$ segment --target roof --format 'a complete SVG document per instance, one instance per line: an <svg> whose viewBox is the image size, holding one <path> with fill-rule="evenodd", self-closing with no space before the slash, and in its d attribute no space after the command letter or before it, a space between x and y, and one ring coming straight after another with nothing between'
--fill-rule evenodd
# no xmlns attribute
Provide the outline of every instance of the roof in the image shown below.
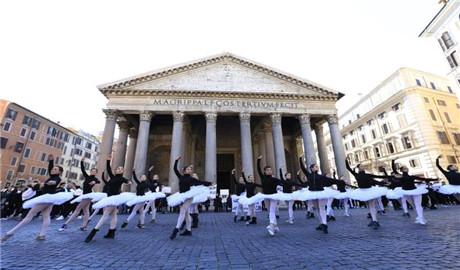
<svg viewBox="0 0 460 270"><path fill-rule="evenodd" d="M433 33L438 29L440 25L438 24L442 23L442 18L450 12L460 6L460 2L457 0L451 0L442 6L442 7L423 30L419 35L419 37L426 36L428 36Z"/></svg>
<svg viewBox="0 0 460 270"><path fill-rule="evenodd" d="M246 67L269 75L279 79L284 80L297 86L312 89L327 95L335 95L340 99L344 94L319 84L273 68L239 56L226 52L219 54L180 64L157 70L151 71L112 82L96 86L103 93L108 90L114 90L121 89L165 77L199 68L205 66L225 61L230 61L234 63L242 65Z"/></svg>

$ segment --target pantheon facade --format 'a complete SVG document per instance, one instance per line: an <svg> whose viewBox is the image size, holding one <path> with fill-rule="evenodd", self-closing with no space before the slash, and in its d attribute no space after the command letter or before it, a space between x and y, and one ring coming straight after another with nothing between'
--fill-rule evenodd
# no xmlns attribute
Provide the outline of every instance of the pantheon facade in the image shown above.
<svg viewBox="0 0 460 270"><path fill-rule="evenodd" d="M106 157L115 149L112 159L113 166L125 166L126 177L130 178L133 170L139 175L143 174L152 164L163 185L170 186L173 192L178 191L178 181L172 167L176 158L182 156L181 165L192 164L200 178L217 184L219 189L233 189L234 185L230 178L233 167L247 175L255 175L257 182L256 160L259 155L263 156L262 163L272 166L278 176L280 169L294 173L298 170L298 158L304 151L308 164L319 162L323 173L329 173L327 150L324 142L323 125L326 121L331 137L338 175L347 175L344 164L345 156L337 119L335 103L343 94L318 84L229 53L224 53L194 61L146 73L98 86L99 91L109 100L105 108L106 120L98 166L99 171L104 171ZM114 133L117 123L119 127L119 135L114 148ZM316 136L316 148L312 136Z"/></svg>

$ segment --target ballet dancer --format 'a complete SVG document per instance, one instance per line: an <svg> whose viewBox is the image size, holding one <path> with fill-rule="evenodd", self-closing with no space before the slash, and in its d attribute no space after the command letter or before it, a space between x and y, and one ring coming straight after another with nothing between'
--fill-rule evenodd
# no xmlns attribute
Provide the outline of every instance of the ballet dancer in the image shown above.
<svg viewBox="0 0 460 270"><path fill-rule="evenodd" d="M81 231L86 231L90 214L90 206L92 201L95 202L107 196L105 193L99 192L93 192L93 187L100 182L96 176L97 174L97 168L91 168L89 176L87 173L84 165L85 159L84 157L80 162L81 172L85 179L83 183L83 195L78 197L72 201L72 203L79 202L76 208L68 219L61 227L58 231L63 231L67 229L70 222L75 218L83 211L83 222L80 228Z"/></svg>
<svg viewBox="0 0 460 270"><path fill-rule="evenodd" d="M254 179L252 175L249 175L247 178L242 170L242 175L241 175L245 184L246 195L242 199L240 195L240 200L242 205L245 205L244 200L248 201L249 200L255 196L255 191L256 187L262 188L262 185L255 183ZM250 221L246 221L246 225L252 225L257 224L257 220L255 208L255 204L253 203L247 203L248 209L248 216L250 217Z"/></svg>
<svg viewBox="0 0 460 270"><path fill-rule="evenodd" d="M127 205L130 206L134 205L129 216L123 223L120 228L125 228L134 217L139 211L139 222L137 226L140 230L145 228L144 222L145 220L145 213L143 208L147 199L145 193L150 189L148 184L146 175L141 176L140 181L137 177L134 170L132 175L133 179L136 183L136 197L131 201L127 202Z"/></svg>
<svg viewBox="0 0 460 270"><path fill-rule="evenodd" d="M370 174L365 172L364 168L358 163L358 173L350 167L348 160L345 160L346 167L349 172L354 176L358 184L358 188L354 190L350 193L350 199L357 200L366 203L370 212L371 222L367 225L376 231L380 226L377 217L377 211L376 206L377 202L377 198L381 197L387 194L388 190L385 186L386 183L375 180L375 178L386 179L389 177L387 176L383 175L376 175Z"/></svg>
<svg viewBox="0 0 460 270"><path fill-rule="evenodd" d="M416 211L417 215L415 223L423 225L426 225L426 220L423 215L422 198L422 194L428 193L428 190L425 185L416 186L415 183L419 184L425 182L436 181L440 180L437 178L427 178L411 175L408 174L409 170L407 166L401 166L400 169L402 175L400 179L401 183L401 187L395 189L395 192L403 195L404 199L414 206ZM394 174L399 174L396 167L396 158L392 162L392 170ZM424 181L421 182L415 180L419 180Z"/></svg>
<svg viewBox="0 0 460 270"><path fill-rule="evenodd" d="M334 179L323 175L319 173L319 166L314 163L309 166L308 170L303 160L303 154L299 159L300 167L307 179L308 185L308 191L302 191L301 194L304 193L302 200L310 200L317 212L320 221L320 225L315 230L321 231L326 234L328 233L327 217L325 208L327 203L327 199L332 198L339 193L338 192L328 187L335 183Z"/></svg>
<svg viewBox="0 0 460 270"><path fill-rule="evenodd" d="M191 219L188 214L189 208L193 201L193 197L205 192L206 189L209 190L208 188L203 189L199 188L191 188L194 186L204 185L205 186L209 186L212 184L209 182L201 181L193 177L192 178L193 170L193 165L184 166L182 175L178 169L178 163L181 158L182 157L178 157L175 161L174 166L174 171L176 175L179 179L179 193L176 193L168 197L168 203L171 207L181 204L180 211L176 226L170 236L171 240L175 239L184 220L186 221L186 229L179 235L186 236L191 236Z"/></svg>
<svg viewBox="0 0 460 270"><path fill-rule="evenodd" d="M283 178L283 172L281 167L280 169L280 177L282 182L283 190L283 194L287 194L288 210L288 220L285 221L290 224L294 224L294 216L293 209L294 201L292 197L293 189L295 187L302 187L304 186L297 183L292 179L291 174L292 173L287 172L285 173Z"/></svg>
<svg viewBox="0 0 460 270"><path fill-rule="evenodd" d="M55 205L60 205L73 198L72 192L56 192L57 187L61 181L60 175L62 174L63 168L59 166L54 166L54 159L52 155L49 155L48 160L48 170L49 178L44 183L41 190L41 195L29 200L22 205L24 209L31 208L24 219L18 223L15 227L10 230L2 237L1 242L8 240L17 231L22 227L27 224L37 215L41 212L42 218L42 223L41 230L35 240L45 240L46 236L45 235L51 221L50 215L54 204Z"/></svg>
<svg viewBox="0 0 460 270"><path fill-rule="evenodd" d="M237 169L233 169L231 173L232 173L232 178L235 185L235 192L237 197L241 196L245 191L245 186L244 181L242 176L241 175L237 181L235 174L236 170ZM236 209L233 220L235 224L236 223L238 218L238 215L240 215L240 221L246 221L246 222L250 220L249 214L247 217L246 215L246 220L245 219L243 210L243 206L242 204L237 202L237 204Z"/></svg>
<svg viewBox="0 0 460 270"><path fill-rule="evenodd" d="M440 187L438 192L439 192L446 195L459 194L460 194L460 173L458 172L458 168L456 164L451 164L447 166L447 170L445 170L440 166L439 159L443 157L441 155L437 157L436 161L436 165L437 167L442 173L446 178L449 184Z"/></svg>
<svg viewBox="0 0 460 270"><path fill-rule="evenodd" d="M159 178L158 174L154 174L152 178L151 175L152 171L153 173L154 166L152 165L149 169L148 176L147 174L148 184L149 190L152 192L156 192L158 187L159 187ZM156 221L156 215L157 209L155 205L156 201L157 200L152 200L147 203L147 204L144 210L144 215L146 215L150 208L151 214L151 219L150 223L155 223Z"/></svg>
<svg viewBox="0 0 460 270"><path fill-rule="evenodd" d="M106 162L106 169L110 179L106 184L105 189L107 193L108 197L104 198L92 206L97 212L101 207L103 210L103 214L96 226L92 230L85 240L86 244L87 243L91 242L94 237L99 230L104 224L110 216L110 225L108 233L103 237L109 239L114 239L117 223L117 215L118 209L116 207L127 202L135 197L134 193L126 192L121 193L121 188L123 184L131 184L131 181L123 177L124 169L122 166L117 167L114 176L110 163L112 158L109 156Z"/></svg>

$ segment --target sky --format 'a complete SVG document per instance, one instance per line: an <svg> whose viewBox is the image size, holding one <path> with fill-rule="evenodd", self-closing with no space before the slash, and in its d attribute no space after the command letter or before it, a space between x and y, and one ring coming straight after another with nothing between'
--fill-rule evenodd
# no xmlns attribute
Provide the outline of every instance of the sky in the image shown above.
<svg viewBox="0 0 460 270"><path fill-rule="evenodd" d="M0 98L15 102L65 126L81 129L97 135L103 131L105 120L102 110L108 102L95 86L130 76L223 52L230 52L318 83L347 94L337 105L341 110L353 104L360 95L367 93L400 67L411 67L441 75L448 74L448 65L436 40L417 37L441 7L437 0L385 0L271 1L215 1L113 1L42 1L1 1L0 6L0 75L1 83Z"/></svg>

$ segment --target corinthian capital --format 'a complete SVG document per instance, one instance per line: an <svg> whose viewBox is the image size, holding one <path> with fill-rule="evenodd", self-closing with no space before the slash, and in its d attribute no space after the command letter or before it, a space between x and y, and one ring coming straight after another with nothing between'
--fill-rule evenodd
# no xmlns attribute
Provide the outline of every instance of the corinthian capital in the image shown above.
<svg viewBox="0 0 460 270"><path fill-rule="evenodd" d="M249 121L250 119L250 115L251 117L250 113L246 112L242 112L239 114L240 120L241 121Z"/></svg>
<svg viewBox="0 0 460 270"><path fill-rule="evenodd" d="M120 130L128 130L130 126L128 121L124 118L122 116L121 120L120 117L117 122L118 126L119 126Z"/></svg>
<svg viewBox="0 0 460 270"><path fill-rule="evenodd" d="M308 114L303 114L299 116L298 117L298 118L301 124L304 125L310 125L310 115Z"/></svg>
<svg viewBox="0 0 460 270"><path fill-rule="evenodd" d="M209 122L216 122L217 117L217 113L213 112L207 112L206 114L205 112L206 121Z"/></svg>
<svg viewBox="0 0 460 270"><path fill-rule="evenodd" d="M329 125L334 124L338 124L338 118L336 114L332 115L328 115L327 120L327 121Z"/></svg>
<svg viewBox="0 0 460 270"><path fill-rule="evenodd" d="M104 114L105 112L106 118L106 119L111 120L116 120L118 116L119 112L117 110L109 109L103 109Z"/></svg>
<svg viewBox="0 0 460 270"><path fill-rule="evenodd" d="M274 124L281 124L281 120L282 118L281 114L277 113L273 113L275 114L271 114L270 117L273 125Z"/></svg>
<svg viewBox="0 0 460 270"><path fill-rule="evenodd" d="M151 121L151 117L152 118L154 114L150 111L142 111L141 113L140 111L139 118L140 116L140 121Z"/></svg>
<svg viewBox="0 0 460 270"><path fill-rule="evenodd" d="M175 112L173 112L173 121L176 122L182 122L185 114L183 112L179 111Z"/></svg>

